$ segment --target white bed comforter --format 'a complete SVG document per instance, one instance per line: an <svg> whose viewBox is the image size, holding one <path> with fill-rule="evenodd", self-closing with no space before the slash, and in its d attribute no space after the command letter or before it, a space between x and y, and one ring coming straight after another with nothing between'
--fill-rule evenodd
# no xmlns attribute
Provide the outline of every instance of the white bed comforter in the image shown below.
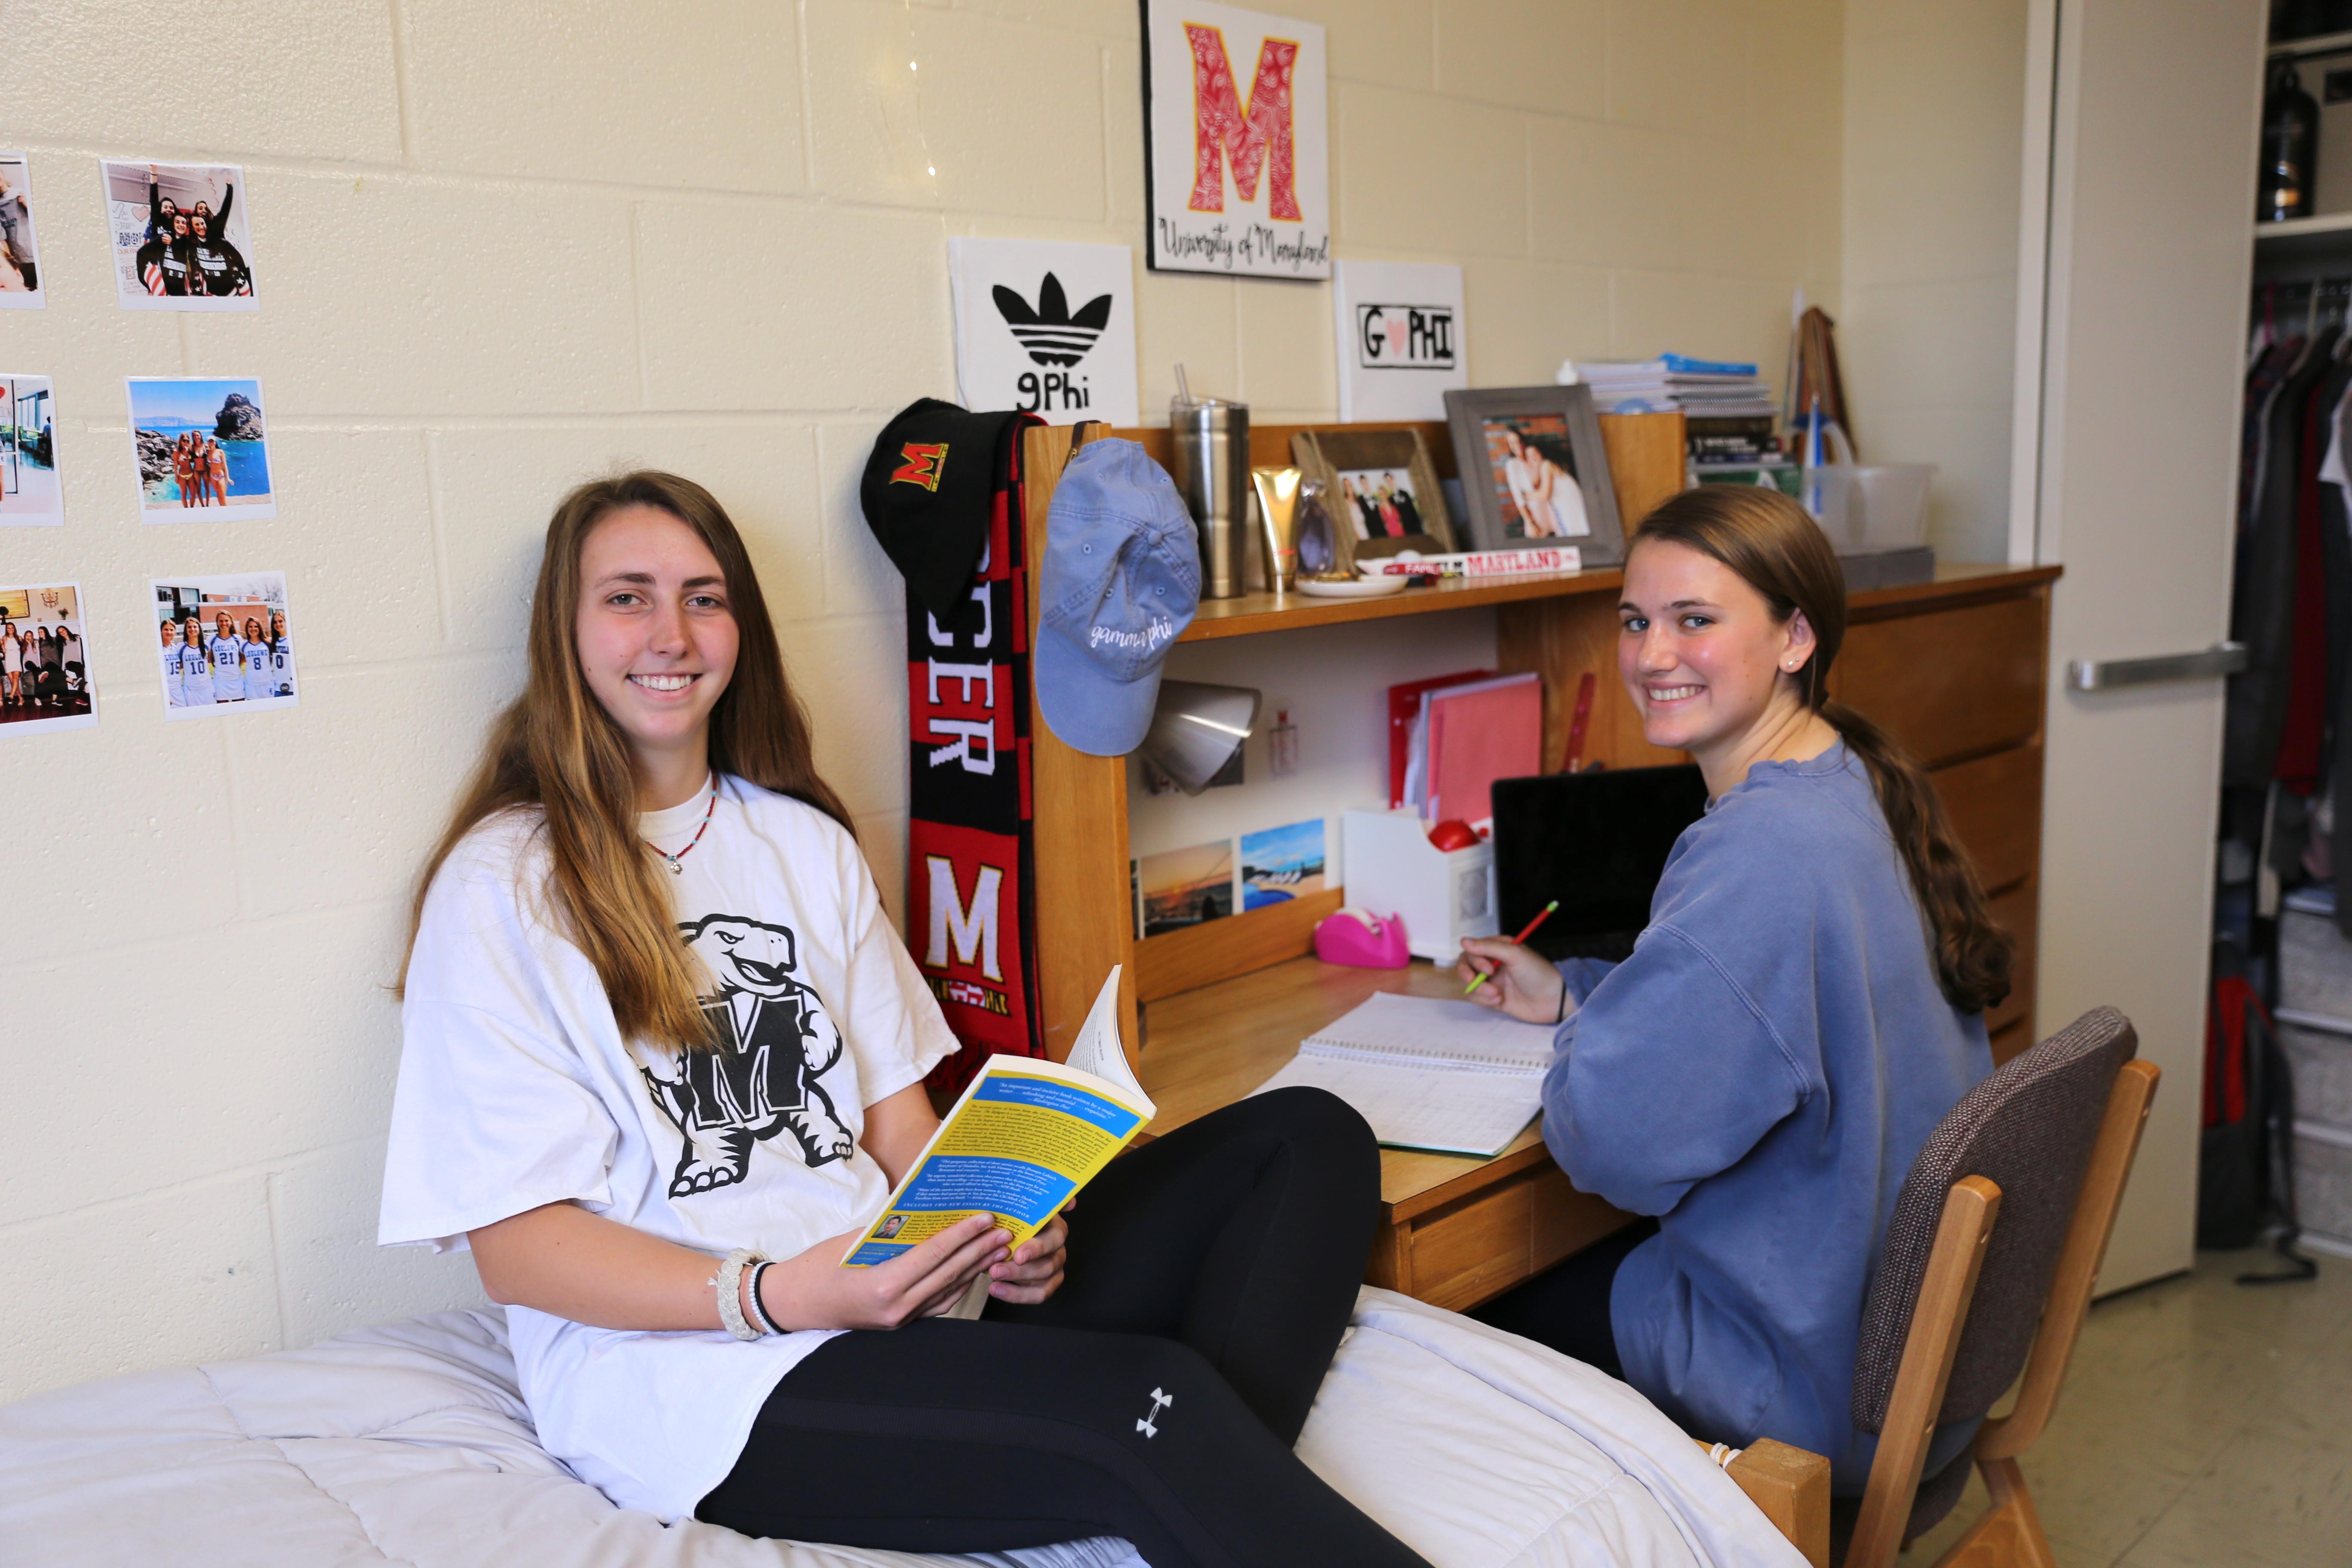
<svg viewBox="0 0 2352 1568"><path fill-rule="evenodd" d="M1135 1568L1125 1543L1105 1541L981 1559L950 1559L758 1541L691 1521L667 1529L647 1514L619 1510L539 1448L515 1384L499 1313L450 1312L343 1335L305 1350L87 1384L0 1407L0 1563L68 1568L171 1563L184 1568L304 1568L395 1563L427 1568L563 1564L582 1568L896 1568L982 1562L1034 1568ZM1314 1469L1439 1568L1799 1567L1803 1561L1688 1438L1624 1384L1526 1342L1392 1293L1367 1288L1298 1447Z"/></svg>

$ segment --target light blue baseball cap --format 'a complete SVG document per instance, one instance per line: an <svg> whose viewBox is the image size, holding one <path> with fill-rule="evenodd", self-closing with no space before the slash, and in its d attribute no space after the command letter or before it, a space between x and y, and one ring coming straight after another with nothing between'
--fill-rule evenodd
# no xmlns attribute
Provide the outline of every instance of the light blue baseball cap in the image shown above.
<svg viewBox="0 0 2352 1568"><path fill-rule="evenodd" d="M1197 537L1191 514L1169 475L1133 441L1104 438L1080 447L1065 468L1051 502L1040 589L1041 616L1033 671L1040 710L1056 736L1078 751L1097 755L1124 755L1140 744L1150 725L1165 656L1195 615L1201 581Z"/></svg>

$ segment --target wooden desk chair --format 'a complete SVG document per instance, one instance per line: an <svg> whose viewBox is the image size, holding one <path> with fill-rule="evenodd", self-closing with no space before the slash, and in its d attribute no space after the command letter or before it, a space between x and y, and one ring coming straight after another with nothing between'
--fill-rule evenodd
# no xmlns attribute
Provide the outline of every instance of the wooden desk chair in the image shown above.
<svg viewBox="0 0 2352 1568"><path fill-rule="evenodd" d="M1961 1100L1937 1129L1906 1180L1865 1305L1853 1398L1855 1426L1881 1436L1844 1563L1847 1568L1887 1568L1900 1545L1937 1523L1960 1498L1971 1462L1983 1475L1992 1504L1936 1568L2055 1568L2016 1459L2042 1433L2063 1382L2159 1074L2153 1065L2135 1059L2137 1034L2118 1011L2100 1007L2008 1062ZM2023 1380L2010 1415L1985 1422L1969 1446L1924 1479L1923 1471L1937 1428L1984 1417L2023 1371Z"/></svg>

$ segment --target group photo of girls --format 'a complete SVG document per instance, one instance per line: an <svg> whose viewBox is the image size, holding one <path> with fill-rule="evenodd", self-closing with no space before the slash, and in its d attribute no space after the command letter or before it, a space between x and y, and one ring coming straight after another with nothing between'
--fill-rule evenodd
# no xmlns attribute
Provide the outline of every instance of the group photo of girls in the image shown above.
<svg viewBox="0 0 2352 1568"><path fill-rule="evenodd" d="M0 725L8 733L85 726L95 722L79 589L70 583L0 587Z"/></svg>
<svg viewBox="0 0 2352 1568"><path fill-rule="evenodd" d="M132 378L127 384L142 520L152 523L271 519L276 513L260 384L252 378Z"/></svg>
<svg viewBox="0 0 2352 1568"><path fill-rule="evenodd" d="M257 309L247 216L236 201L244 176L236 166L163 164L107 161L101 163L120 305L131 310L249 310Z"/></svg>
<svg viewBox="0 0 2352 1568"><path fill-rule="evenodd" d="M159 658L167 719L193 718L215 712L293 706L299 701L295 661L282 574L271 573L188 579L153 584Z"/></svg>

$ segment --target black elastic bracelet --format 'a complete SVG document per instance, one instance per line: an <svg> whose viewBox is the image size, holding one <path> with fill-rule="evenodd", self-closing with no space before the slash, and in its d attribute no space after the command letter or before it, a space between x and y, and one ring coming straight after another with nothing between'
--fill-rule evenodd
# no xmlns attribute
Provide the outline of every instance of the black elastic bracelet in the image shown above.
<svg viewBox="0 0 2352 1568"><path fill-rule="evenodd" d="M1566 1005L1568 999L1567 987L1563 977L1559 1004L1555 1021L1556 1026L1564 1022Z"/></svg>
<svg viewBox="0 0 2352 1568"><path fill-rule="evenodd" d="M761 1325L772 1334L782 1334L785 1332L773 1320L765 1308L761 1290L761 1279L766 1268L773 1266L773 1260L761 1260L751 1271L750 1295L752 1310Z"/></svg>

